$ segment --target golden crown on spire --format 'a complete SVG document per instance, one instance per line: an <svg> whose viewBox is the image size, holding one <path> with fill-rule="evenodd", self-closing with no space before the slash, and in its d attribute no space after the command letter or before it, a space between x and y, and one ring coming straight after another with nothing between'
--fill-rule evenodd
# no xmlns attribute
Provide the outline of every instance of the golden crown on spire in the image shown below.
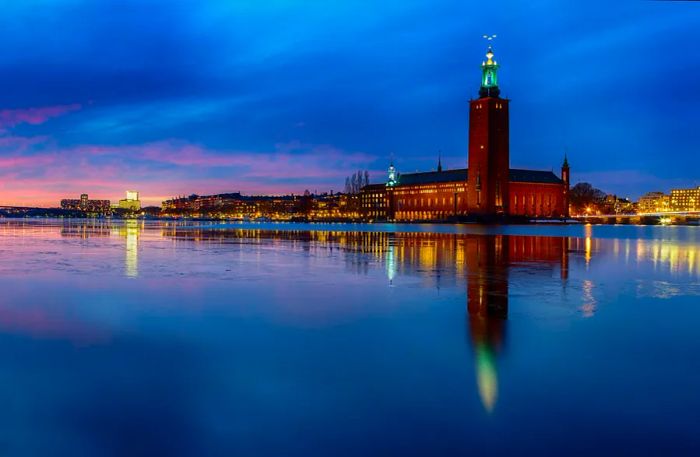
<svg viewBox="0 0 700 457"><path fill-rule="evenodd" d="M495 63L494 59L493 61L494 54L492 49L490 45L486 54L487 60L485 63L487 65L494 65Z"/></svg>
<svg viewBox="0 0 700 457"><path fill-rule="evenodd" d="M498 36L494 34L495 35L483 35L483 38L487 40L489 43L488 49L486 54L487 60L486 62L482 63L482 65L495 65L496 63L493 59L494 55L491 44L490 42Z"/></svg>

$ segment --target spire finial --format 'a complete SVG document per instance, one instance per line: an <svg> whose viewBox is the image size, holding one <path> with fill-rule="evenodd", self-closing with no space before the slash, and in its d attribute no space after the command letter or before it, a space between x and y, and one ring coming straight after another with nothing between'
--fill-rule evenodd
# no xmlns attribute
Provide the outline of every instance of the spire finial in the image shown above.
<svg viewBox="0 0 700 457"><path fill-rule="evenodd" d="M440 172L442 171L441 158L441 150L439 150L438 153L438 164L437 171Z"/></svg>

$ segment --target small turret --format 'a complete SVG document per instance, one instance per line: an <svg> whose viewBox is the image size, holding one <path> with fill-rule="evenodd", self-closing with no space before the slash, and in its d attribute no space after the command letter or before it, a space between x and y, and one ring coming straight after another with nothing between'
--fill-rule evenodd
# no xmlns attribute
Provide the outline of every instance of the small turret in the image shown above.
<svg viewBox="0 0 700 457"><path fill-rule="evenodd" d="M388 179L386 184L387 186L392 187L396 185L397 183L397 173L392 161L388 169Z"/></svg>

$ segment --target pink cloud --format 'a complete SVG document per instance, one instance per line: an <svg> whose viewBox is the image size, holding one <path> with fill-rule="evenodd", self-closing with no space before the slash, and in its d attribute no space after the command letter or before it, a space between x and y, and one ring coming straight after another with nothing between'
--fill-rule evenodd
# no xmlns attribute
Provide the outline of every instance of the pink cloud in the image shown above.
<svg viewBox="0 0 700 457"><path fill-rule="evenodd" d="M54 155L44 155L40 156L22 156L0 157L0 170L5 169L17 170L26 167L32 167L45 166L54 163L55 159Z"/></svg>
<svg viewBox="0 0 700 457"><path fill-rule="evenodd" d="M163 200L174 196L195 193L202 194L240 191L247 194L276 194L301 193L306 189L324 191L341 190L346 176L374 161L374 156L359 152L345 152L328 145L311 145L293 142L276 145L272 150L260 152L210 150L202 146L177 140L171 140L128 146L83 145L67 148L56 148L47 140L17 140L3 148L0 139L0 163L0 204L27 206L57 206L60 199L87 193L92 197L118 200L126 189L140 190L144 204L159 204ZM39 144L40 148L32 149L33 144Z"/></svg>
<svg viewBox="0 0 700 457"><path fill-rule="evenodd" d="M81 109L81 104L71 104L67 105L58 105L54 106L30 108L12 109L6 109L0 110L0 129L4 130L22 124L38 125L44 123L50 119L64 115Z"/></svg>

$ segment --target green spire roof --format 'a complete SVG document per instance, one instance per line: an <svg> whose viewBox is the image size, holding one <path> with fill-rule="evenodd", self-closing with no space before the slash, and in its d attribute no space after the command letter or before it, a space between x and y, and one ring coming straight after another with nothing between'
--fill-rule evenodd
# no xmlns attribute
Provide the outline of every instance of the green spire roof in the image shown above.
<svg viewBox="0 0 700 457"><path fill-rule="evenodd" d="M489 46L486 56L487 60L482 63L482 74L481 87L479 93L480 97L498 97L500 93L500 90L498 86L498 73L499 66L494 59L494 54L491 46Z"/></svg>

